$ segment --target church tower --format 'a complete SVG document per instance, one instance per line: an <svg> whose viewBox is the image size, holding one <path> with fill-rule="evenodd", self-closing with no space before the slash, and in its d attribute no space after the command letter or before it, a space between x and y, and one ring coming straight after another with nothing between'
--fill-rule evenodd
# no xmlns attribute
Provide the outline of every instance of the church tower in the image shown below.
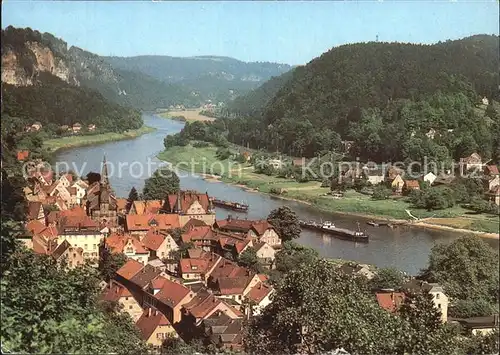
<svg viewBox="0 0 500 355"><path fill-rule="evenodd" d="M106 156L104 155L101 172L101 182L100 180L101 186L109 186L109 182L108 171L107 165Z"/></svg>

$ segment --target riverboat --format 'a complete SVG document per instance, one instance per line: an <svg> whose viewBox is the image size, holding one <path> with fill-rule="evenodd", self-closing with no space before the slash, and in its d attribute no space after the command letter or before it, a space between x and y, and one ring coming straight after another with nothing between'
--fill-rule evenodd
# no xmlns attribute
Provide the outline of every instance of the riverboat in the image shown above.
<svg viewBox="0 0 500 355"><path fill-rule="evenodd" d="M358 224L358 231L351 230L343 228L336 227L334 223L327 221L323 223L318 223L314 221L299 221L299 223L302 228L306 228L316 230L333 235L336 237L357 242L369 242L369 238L367 234L361 231Z"/></svg>
<svg viewBox="0 0 500 355"><path fill-rule="evenodd" d="M246 212L248 211L249 205L244 204L235 202L221 200L219 199L212 199L212 201L213 205L219 207L233 210L237 211Z"/></svg>

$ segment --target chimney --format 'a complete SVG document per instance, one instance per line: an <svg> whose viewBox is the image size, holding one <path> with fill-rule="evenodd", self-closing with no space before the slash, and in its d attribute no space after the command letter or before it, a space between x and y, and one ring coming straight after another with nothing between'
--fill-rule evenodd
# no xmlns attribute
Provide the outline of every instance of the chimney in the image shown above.
<svg viewBox="0 0 500 355"><path fill-rule="evenodd" d="M498 314L494 314L493 319L494 317L494 326L497 327L498 327L499 323L499 316Z"/></svg>
<svg viewBox="0 0 500 355"><path fill-rule="evenodd" d="M151 313L152 309L150 308L148 308L148 317L152 316L151 315Z"/></svg>
<svg viewBox="0 0 500 355"><path fill-rule="evenodd" d="M230 214L228 214L227 219L227 220L229 223L232 219L232 215Z"/></svg>

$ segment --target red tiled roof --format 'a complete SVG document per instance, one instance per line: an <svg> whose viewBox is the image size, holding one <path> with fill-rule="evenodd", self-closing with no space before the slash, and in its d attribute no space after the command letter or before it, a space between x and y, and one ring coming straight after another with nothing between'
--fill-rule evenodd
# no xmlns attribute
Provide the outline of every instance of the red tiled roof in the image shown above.
<svg viewBox="0 0 500 355"><path fill-rule="evenodd" d="M189 208L190 208L195 201L198 201L204 210L208 211L210 204L209 198L207 194L203 194L192 191L180 191L180 206L181 212L186 213ZM168 197L168 204L170 207L170 212L174 212L177 208L178 196L177 194L169 194Z"/></svg>
<svg viewBox="0 0 500 355"><path fill-rule="evenodd" d="M265 282L270 278L265 274L258 274L259 279L263 282Z"/></svg>
<svg viewBox="0 0 500 355"><path fill-rule="evenodd" d="M42 208L42 203L37 201L32 201L28 202L28 218L33 220L38 218L39 213L41 206Z"/></svg>
<svg viewBox="0 0 500 355"><path fill-rule="evenodd" d="M404 182L407 188L419 188L419 184L418 180L404 180Z"/></svg>
<svg viewBox="0 0 500 355"><path fill-rule="evenodd" d="M158 310L150 308L146 308L140 318L137 320L136 325L139 329L141 333L143 340L147 341L151 336L156 329L160 326L166 326L171 325L167 318L160 312Z"/></svg>
<svg viewBox="0 0 500 355"><path fill-rule="evenodd" d="M127 199L122 198L118 198L116 199L117 207L118 211L123 210L125 209L128 202Z"/></svg>
<svg viewBox="0 0 500 355"><path fill-rule="evenodd" d="M50 226L45 228L41 231L38 233L42 236L51 239L57 238L57 237L59 234L57 228L54 226Z"/></svg>
<svg viewBox="0 0 500 355"><path fill-rule="evenodd" d="M138 215L147 214L157 214L162 207L164 203L162 200L146 200L142 201L134 201L133 204L135 210Z"/></svg>
<svg viewBox="0 0 500 355"><path fill-rule="evenodd" d="M133 246L138 254L147 254L149 251L145 248L144 244L135 238L129 235L123 235L113 234L105 239L105 243L110 249L112 253L123 253L126 245L131 242Z"/></svg>
<svg viewBox="0 0 500 355"><path fill-rule="evenodd" d="M247 240L243 241L239 241L234 244L236 251L239 254L241 254L248 245L249 244L251 243L251 240Z"/></svg>
<svg viewBox="0 0 500 355"><path fill-rule="evenodd" d="M205 290L200 292L188 303L183 306L188 312L196 318L203 318L207 315L222 302L212 294L211 294Z"/></svg>
<svg viewBox="0 0 500 355"><path fill-rule="evenodd" d="M29 150L21 150L17 152L17 158L19 161L23 161L27 159L28 159L29 155Z"/></svg>
<svg viewBox="0 0 500 355"><path fill-rule="evenodd" d="M73 181L73 176L71 174L67 173L67 174L62 175L65 176L65 177L71 184Z"/></svg>
<svg viewBox="0 0 500 355"><path fill-rule="evenodd" d="M486 168L485 168L490 175L498 175L500 174L497 166L495 165L487 165Z"/></svg>
<svg viewBox="0 0 500 355"><path fill-rule="evenodd" d="M47 227L44 224L37 220L32 220L26 224L26 229L33 234L38 234Z"/></svg>
<svg viewBox="0 0 500 355"><path fill-rule="evenodd" d="M146 248L150 249L151 250L158 250L158 249L164 241L165 240L165 236L159 232L159 230L155 228L150 228L146 235L143 239L142 242Z"/></svg>
<svg viewBox="0 0 500 355"><path fill-rule="evenodd" d="M391 313L397 311L402 304L403 304L405 297L404 293L398 292L391 292L387 293L376 293L377 302L378 302L380 306Z"/></svg>
<svg viewBox="0 0 500 355"><path fill-rule="evenodd" d="M205 240L214 239L214 237L210 226L201 226L199 227L193 227L189 229L189 230L182 234L181 238L184 243L188 243L197 240Z"/></svg>
<svg viewBox="0 0 500 355"><path fill-rule="evenodd" d="M102 295L102 300L107 301L112 301L116 302L117 301L122 297L132 297L132 295L129 290L122 285L118 283L114 282L112 286L106 289L106 292Z"/></svg>
<svg viewBox="0 0 500 355"><path fill-rule="evenodd" d="M273 288L261 282L260 282L251 289L246 296L247 297L258 304L268 295L272 292Z"/></svg>
<svg viewBox="0 0 500 355"><path fill-rule="evenodd" d="M230 277L247 276L251 273L249 270L239 266L235 263L226 259L222 259L222 261L215 268L210 275L213 279L217 279L221 277Z"/></svg>
<svg viewBox="0 0 500 355"><path fill-rule="evenodd" d="M207 226L207 224L203 221L195 218L191 218L184 226L183 228L186 230L191 229L189 228L196 227Z"/></svg>
<svg viewBox="0 0 500 355"><path fill-rule="evenodd" d="M131 279L144 267L142 264L135 260L131 259L129 259L116 273L126 280L130 280Z"/></svg>
<svg viewBox="0 0 500 355"><path fill-rule="evenodd" d="M219 220L215 222L215 228L218 228L228 230L235 232L239 232L246 233L252 229L256 232L256 234L260 236L268 229L273 227L268 221L264 220L254 220L256 221L251 220L233 219L225 219L223 220Z"/></svg>
<svg viewBox="0 0 500 355"><path fill-rule="evenodd" d="M151 287L154 289L159 289L163 288L165 284L168 279L162 276L159 276L154 279L153 279L151 283Z"/></svg>
<svg viewBox="0 0 500 355"><path fill-rule="evenodd" d="M129 214L126 218L127 230L132 231L138 231L149 230L151 226L155 226L156 223L156 228L163 230L166 230L180 227L179 218L178 214L156 214L134 215Z"/></svg>
<svg viewBox="0 0 500 355"><path fill-rule="evenodd" d="M180 284L167 279L165 279L163 286L160 290L154 297L158 300L167 305L171 307L175 307L191 292L188 288Z"/></svg>
<svg viewBox="0 0 500 355"><path fill-rule="evenodd" d="M189 273L202 274L206 273L208 269L209 261L204 259L189 259L185 258L180 260L180 271L182 274Z"/></svg>
<svg viewBox="0 0 500 355"><path fill-rule="evenodd" d="M221 277L217 279L217 287L221 295L235 295L242 294L252 278L251 276L241 276L239 277Z"/></svg>

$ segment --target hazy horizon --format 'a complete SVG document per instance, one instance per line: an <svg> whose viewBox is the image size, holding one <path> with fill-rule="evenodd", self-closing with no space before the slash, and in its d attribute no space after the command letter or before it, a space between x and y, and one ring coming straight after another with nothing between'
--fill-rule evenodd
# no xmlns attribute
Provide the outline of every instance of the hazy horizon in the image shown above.
<svg viewBox="0 0 500 355"><path fill-rule="evenodd" d="M28 27L41 32L48 32L74 46L102 56L117 56L121 57L148 56L194 57L205 56L228 57L247 62L271 62L294 65L302 65L332 48L345 44L374 41L431 44L441 41L454 40L480 34L499 35L498 22L499 9L496 1L470 2L461 1L437 2L329 2L325 1L311 2L104 2L12 1L2 3L2 27Z"/></svg>

